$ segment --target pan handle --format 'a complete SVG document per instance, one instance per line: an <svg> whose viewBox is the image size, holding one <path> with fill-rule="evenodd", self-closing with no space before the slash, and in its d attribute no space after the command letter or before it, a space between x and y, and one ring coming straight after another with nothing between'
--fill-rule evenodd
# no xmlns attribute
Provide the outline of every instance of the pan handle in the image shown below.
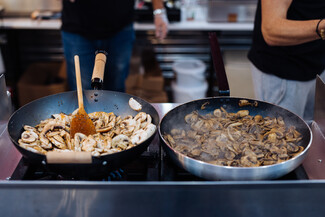
<svg viewBox="0 0 325 217"><path fill-rule="evenodd" d="M91 164L92 162L92 156L90 152L57 152L51 151L46 154L46 162L49 164L65 164L69 163L76 164Z"/></svg>
<svg viewBox="0 0 325 217"><path fill-rule="evenodd" d="M209 37L211 52L213 63L214 69L216 73L219 90L219 96L230 96L230 93L229 86L225 69L219 44L217 37L215 32L209 32Z"/></svg>
<svg viewBox="0 0 325 217"><path fill-rule="evenodd" d="M95 60L93 72L91 82L92 82L91 85L93 89L102 89L104 76L104 72L106 61L107 52L102 50L96 51L96 55Z"/></svg>

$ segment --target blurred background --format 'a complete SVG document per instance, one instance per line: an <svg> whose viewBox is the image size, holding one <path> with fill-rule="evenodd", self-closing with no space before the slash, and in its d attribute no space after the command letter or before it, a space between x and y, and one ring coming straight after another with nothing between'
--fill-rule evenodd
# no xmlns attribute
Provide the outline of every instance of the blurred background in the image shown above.
<svg viewBox="0 0 325 217"><path fill-rule="evenodd" d="M126 82L128 93L139 96L153 103L170 102L181 102L187 99L198 98L217 95L218 88L217 81L212 65L208 36L208 32L216 31L221 48L232 96L238 96L254 98L250 70L246 55L251 43L251 37L257 0L168 0L164 2L170 24L168 37L162 41L158 41L154 35L154 31L151 0L135 0L135 20L136 40L132 57L129 77ZM14 107L17 108L37 98L58 92L66 91L65 65L60 34L60 20L61 0L0 0L0 38L1 60L4 64L3 70L7 89ZM180 79L191 79L190 73L186 75L182 74L182 65L175 66L178 62L185 60L191 60L194 67L198 66L196 73L200 74L203 78L202 82L191 86L180 86ZM195 94L191 96L186 94L190 88ZM201 65L196 65L192 62L199 61Z"/></svg>

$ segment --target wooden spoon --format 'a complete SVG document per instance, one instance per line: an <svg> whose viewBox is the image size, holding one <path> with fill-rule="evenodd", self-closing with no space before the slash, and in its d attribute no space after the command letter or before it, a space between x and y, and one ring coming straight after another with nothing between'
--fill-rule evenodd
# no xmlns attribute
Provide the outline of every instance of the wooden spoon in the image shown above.
<svg viewBox="0 0 325 217"><path fill-rule="evenodd" d="M97 133L94 124L84 109L83 98L82 88L80 71L79 56L75 55L74 59L75 63L76 78L77 86L78 103L79 107L77 114L73 116L70 127L70 138L74 138L75 133L82 133L86 135L86 136Z"/></svg>

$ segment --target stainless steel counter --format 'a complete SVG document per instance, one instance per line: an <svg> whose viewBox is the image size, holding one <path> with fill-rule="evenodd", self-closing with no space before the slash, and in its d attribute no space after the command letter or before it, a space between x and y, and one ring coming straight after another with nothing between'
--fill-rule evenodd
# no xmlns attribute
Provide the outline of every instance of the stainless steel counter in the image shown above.
<svg viewBox="0 0 325 217"><path fill-rule="evenodd" d="M194 217L217 216L230 217L234 216L249 217L261 216L266 217L286 217L290 216L301 217L311 216L316 217L324 216L325 208L324 204L325 186L324 181L249 182L166 182L162 183L152 182L126 182L122 183L92 182L59 182L47 181L43 182L33 181L17 181L0 183L0 216L20 216L29 217L48 216L55 217L76 216L81 217L104 216L142 216Z"/></svg>

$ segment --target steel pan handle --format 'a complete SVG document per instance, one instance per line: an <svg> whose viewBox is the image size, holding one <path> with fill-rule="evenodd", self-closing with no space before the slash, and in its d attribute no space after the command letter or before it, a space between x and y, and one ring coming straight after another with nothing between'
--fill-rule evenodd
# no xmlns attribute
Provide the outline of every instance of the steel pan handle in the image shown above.
<svg viewBox="0 0 325 217"><path fill-rule="evenodd" d="M49 164L70 164L68 163L75 164L91 164L92 162L92 156L90 152L57 152L51 151L46 154L46 162Z"/></svg>
<svg viewBox="0 0 325 217"><path fill-rule="evenodd" d="M213 63L214 69L216 73L219 90L219 96L230 96L230 91L226 73L224 65L220 48L218 40L215 32L209 32L209 37L211 52Z"/></svg>
<svg viewBox="0 0 325 217"><path fill-rule="evenodd" d="M96 55L95 60L93 72L91 82L92 82L91 85L93 89L102 89L104 76L104 68L105 70L107 52L102 50L98 51L96 51Z"/></svg>

